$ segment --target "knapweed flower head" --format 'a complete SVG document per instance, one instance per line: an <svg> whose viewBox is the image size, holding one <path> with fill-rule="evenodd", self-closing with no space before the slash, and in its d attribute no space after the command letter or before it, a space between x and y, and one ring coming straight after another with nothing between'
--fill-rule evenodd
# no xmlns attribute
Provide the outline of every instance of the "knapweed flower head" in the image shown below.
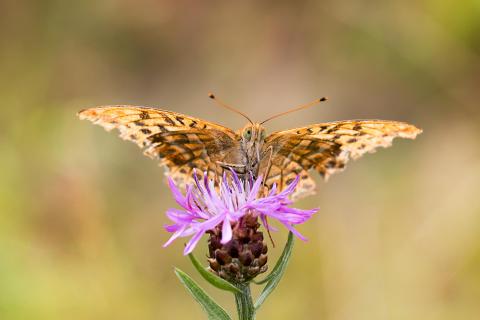
<svg viewBox="0 0 480 320"><path fill-rule="evenodd" d="M194 183L187 185L185 195L180 191L173 180L169 177L169 186L177 203L181 206L181 209L168 209L166 215L174 223L164 227L174 235L163 246L167 246L180 237L191 237L184 250L185 255L191 253L204 233L221 228L221 244L226 244L232 240L232 225L236 224L247 215L260 218L266 230L275 230L267 223L267 218L277 220L300 239L307 240L292 226L306 222L318 209L304 210L291 207L293 203L289 198L298 184L298 177L285 189L278 193L275 184L266 196L260 196L260 190L262 186L262 176L255 180L251 177L245 181L239 179L236 173L232 171L230 180L225 173L217 188L214 181L208 178L207 174L203 174L203 179L199 180L194 171Z"/></svg>

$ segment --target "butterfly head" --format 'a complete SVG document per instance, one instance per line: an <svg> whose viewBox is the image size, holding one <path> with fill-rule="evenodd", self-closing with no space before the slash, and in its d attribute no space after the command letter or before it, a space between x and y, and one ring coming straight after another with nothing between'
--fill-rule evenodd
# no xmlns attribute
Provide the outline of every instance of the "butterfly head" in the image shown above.
<svg viewBox="0 0 480 320"><path fill-rule="evenodd" d="M261 124L257 123L248 124L240 131L241 141L241 147L244 152L246 158L245 161L247 168L247 170L256 173L260 159L260 152L266 137L266 133L265 129Z"/></svg>

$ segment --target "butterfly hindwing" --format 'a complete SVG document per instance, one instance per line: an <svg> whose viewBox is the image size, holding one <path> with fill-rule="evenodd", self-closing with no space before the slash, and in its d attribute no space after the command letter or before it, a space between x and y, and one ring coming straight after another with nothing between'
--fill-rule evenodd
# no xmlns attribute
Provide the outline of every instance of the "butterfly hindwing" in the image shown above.
<svg viewBox="0 0 480 320"><path fill-rule="evenodd" d="M263 149L265 154L260 167L260 174L266 171L268 164L268 153L272 154L271 167L266 182L267 187L271 187L275 182L282 189L299 175L300 179L294 197L302 197L315 192L315 183L308 173L311 168L315 170L326 179L333 173L343 170L349 159L356 159L368 152L374 152L377 147L389 147L393 139L397 137L413 139L422 131L411 125L402 122L378 120L348 120L343 121L324 123L273 133L267 137Z"/></svg>
<svg viewBox="0 0 480 320"><path fill-rule="evenodd" d="M191 179L194 168L200 171L207 171L211 177L217 175L221 170L216 161L235 162L239 148L237 135L231 130L225 127L199 119L178 113L153 108L130 106L107 106L86 109L79 112L79 118L86 119L102 126L107 130L119 129L121 138L135 142L140 147L144 149L144 154L152 158L159 159L161 164L167 168L166 174L174 179L177 184L183 185Z"/></svg>

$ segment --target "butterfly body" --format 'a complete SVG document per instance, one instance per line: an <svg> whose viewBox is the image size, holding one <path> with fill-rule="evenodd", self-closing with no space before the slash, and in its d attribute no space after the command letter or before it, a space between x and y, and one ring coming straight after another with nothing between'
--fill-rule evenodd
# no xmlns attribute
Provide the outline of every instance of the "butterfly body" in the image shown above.
<svg viewBox="0 0 480 320"><path fill-rule="evenodd" d="M119 129L121 138L132 141L144 149L144 154L152 158L157 158L167 170L166 174L171 177L180 185L189 182L193 175L193 169L207 173L211 177L219 176L227 168L231 168L242 174L251 172L255 175L264 175L266 187L271 188L275 183L280 191L298 176L301 176L294 197L302 197L315 192L315 183L308 172L315 169L322 177L327 178L332 174L342 170L349 159L355 159L368 152L372 152L378 147L388 147L395 137L414 139L422 131L412 125L401 122L381 120L351 120L321 123L299 128L276 132L267 136L265 128L259 123L250 123L236 132L226 127L193 117L170 111L153 108L120 105L116 106L96 107L79 111L79 117L103 126L106 130Z"/></svg>
<svg viewBox="0 0 480 320"><path fill-rule="evenodd" d="M261 125L257 123L248 124L243 128L236 133L240 138L240 147L241 165L244 169L244 173L251 173L257 176L258 174L259 166L262 159L262 155L261 155L266 136L266 132L265 128Z"/></svg>

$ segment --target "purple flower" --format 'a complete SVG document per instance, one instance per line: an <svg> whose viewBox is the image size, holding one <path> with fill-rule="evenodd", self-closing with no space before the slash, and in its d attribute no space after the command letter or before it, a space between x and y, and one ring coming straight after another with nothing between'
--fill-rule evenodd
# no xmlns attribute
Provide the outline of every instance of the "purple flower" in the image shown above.
<svg viewBox="0 0 480 320"><path fill-rule="evenodd" d="M238 221L248 213L258 216L267 230L274 230L267 222L267 217L277 220L298 237L303 240L307 240L292 226L303 223L311 217L319 209L303 210L290 207L293 202L287 197L294 192L298 182L298 177L284 190L277 194L275 184L266 197L259 197L259 193L262 183L262 176L255 181L251 178L244 182L239 179L236 173L232 171L232 178L230 182L224 174L218 188L215 188L214 181L209 179L204 173L203 182L199 181L194 171L195 183L187 185L185 196L180 191L170 177L169 185L175 199L182 209L168 209L166 215L174 223L164 228L173 234L163 247L169 246L176 238L192 236L185 248L184 255L191 253L204 233L222 224L222 234L221 243L226 245L232 238L232 224Z"/></svg>

